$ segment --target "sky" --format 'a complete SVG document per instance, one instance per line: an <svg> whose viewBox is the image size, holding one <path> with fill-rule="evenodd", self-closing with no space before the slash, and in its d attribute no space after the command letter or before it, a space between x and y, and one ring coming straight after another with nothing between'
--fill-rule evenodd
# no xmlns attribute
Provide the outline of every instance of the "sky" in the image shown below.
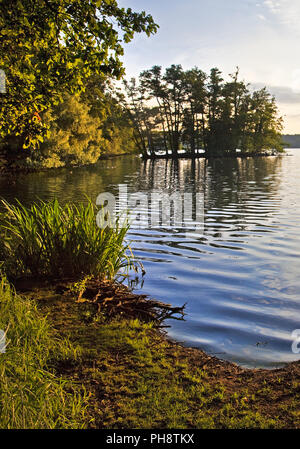
<svg viewBox="0 0 300 449"><path fill-rule="evenodd" d="M155 65L161 65L164 69L172 64L181 64L185 70L197 66L207 72L214 67L218 67L225 76L234 72L236 67L240 67L240 77L257 88L266 87L275 96L280 112L284 119L284 132L291 134L300 133L300 0L118 0L121 7L129 7L138 12L144 10L153 17L160 27L157 34L149 38L141 34L136 36L132 42L125 45L125 54L123 58L126 69L126 78L137 77L141 71L148 69Z"/></svg>

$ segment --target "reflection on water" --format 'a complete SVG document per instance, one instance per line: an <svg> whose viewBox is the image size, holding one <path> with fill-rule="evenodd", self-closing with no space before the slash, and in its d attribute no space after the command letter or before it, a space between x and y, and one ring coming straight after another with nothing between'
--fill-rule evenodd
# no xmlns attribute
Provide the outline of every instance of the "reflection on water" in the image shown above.
<svg viewBox="0 0 300 449"><path fill-rule="evenodd" d="M69 200L82 201L86 194L95 200L98 194L105 191L117 193L119 184L127 184L129 192L202 193L204 200L204 227L199 233L186 234L182 228L131 229L130 236L135 254L142 260L147 272L142 288L143 292L174 305L188 304L186 322L171 322L170 334L189 345L200 347L207 351L246 366L262 366L273 367L300 357L291 351L291 333L300 327L300 251L299 238L300 200L298 195L300 183L300 150L291 150L292 157L276 157L248 159L185 160L173 161L160 160L143 163L138 157L127 157L103 161L96 166L87 168L55 171L18 177L14 182L5 178L0 179L0 195L9 200L17 198L28 204L37 198L48 199L56 196L62 201Z"/></svg>

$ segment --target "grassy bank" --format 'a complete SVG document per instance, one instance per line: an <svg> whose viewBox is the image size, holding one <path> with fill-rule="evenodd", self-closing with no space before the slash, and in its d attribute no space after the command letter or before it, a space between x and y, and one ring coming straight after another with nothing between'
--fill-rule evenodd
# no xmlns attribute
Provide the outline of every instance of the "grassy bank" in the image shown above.
<svg viewBox="0 0 300 449"><path fill-rule="evenodd" d="M80 357L76 363L61 365L61 374L71 382L75 380L84 386L89 396L87 411L88 426L94 428L274 428L300 428L299 402L300 398L300 363L295 363L278 370L245 370L231 363L222 361L199 350L184 347L169 340L150 323L144 323L138 320L120 316L108 319L94 303L79 301L70 293L61 294L51 287L25 293L30 298L38 298L39 307L62 337L70 339L72 343L80 347Z"/></svg>
<svg viewBox="0 0 300 449"><path fill-rule="evenodd" d="M60 375L58 368L62 363L70 365L76 364L80 353L80 349L53 331L48 321L38 310L34 301L19 296L3 277L0 281L0 329L6 330L6 348L5 353L0 353L0 428L76 428L86 427L87 423L86 413L87 397L83 387L76 380L65 379Z"/></svg>

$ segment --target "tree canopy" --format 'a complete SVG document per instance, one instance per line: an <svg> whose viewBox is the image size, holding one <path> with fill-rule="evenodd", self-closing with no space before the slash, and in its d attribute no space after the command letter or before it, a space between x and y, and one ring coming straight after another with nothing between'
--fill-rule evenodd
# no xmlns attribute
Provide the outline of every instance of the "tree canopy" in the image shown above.
<svg viewBox="0 0 300 449"><path fill-rule="evenodd" d="M4 138L10 135L22 135L24 146L33 145L43 140L44 125L40 121L37 114L48 108L58 104L66 93L72 94L82 92L85 88L87 80L94 74L106 74L119 78L124 74L124 69L120 58L123 54L123 44L131 41L135 34L143 32L149 35L156 32L158 26L150 15L146 15L144 11L139 13L119 7L117 0L0 0L0 67L6 75L6 93L0 93L0 137Z"/></svg>

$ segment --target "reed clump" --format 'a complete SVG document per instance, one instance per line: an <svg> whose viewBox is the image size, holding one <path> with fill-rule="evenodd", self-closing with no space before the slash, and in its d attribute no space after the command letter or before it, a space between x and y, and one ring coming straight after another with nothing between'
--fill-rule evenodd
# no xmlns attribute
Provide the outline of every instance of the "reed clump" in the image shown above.
<svg viewBox="0 0 300 449"><path fill-rule="evenodd" d="M114 226L104 226L107 217L89 201L85 204L68 203L63 205L59 204L58 199L47 202L39 201L27 207L18 202L14 205L2 200L2 212L0 218L0 231L1 235L0 250L0 261L3 261L4 269L8 276L14 278L23 276L56 278L79 278L83 276L92 276L102 279L114 279L117 274L126 275L131 268L138 269L128 243L125 239L129 226L128 221L117 219Z"/></svg>

